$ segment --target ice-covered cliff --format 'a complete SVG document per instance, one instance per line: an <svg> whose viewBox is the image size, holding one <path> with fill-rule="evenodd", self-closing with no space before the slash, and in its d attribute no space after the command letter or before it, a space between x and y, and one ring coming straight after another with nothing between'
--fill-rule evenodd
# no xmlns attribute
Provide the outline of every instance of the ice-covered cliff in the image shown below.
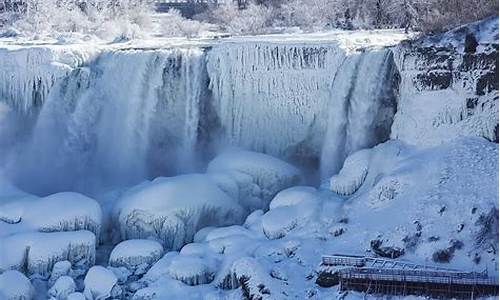
<svg viewBox="0 0 500 300"><path fill-rule="evenodd" d="M264 37L253 39L234 39L182 45L163 43L139 49L136 45L99 45L92 51L76 46L52 45L18 46L6 45L1 49L0 83L0 101L3 115L0 135L6 143L0 147L7 174L22 188L41 194L64 190L91 191L136 183L146 178L201 170L220 148L235 146L267 153L310 167L321 165L325 176L337 172L347 155L361 148L370 147L389 138L391 122L396 106L393 55L388 46L402 39L404 34L356 33L351 38L345 33L289 38Z"/></svg>
<svg viewBox="0 0 500 300"><path fill-rule="evenodd" d="M449 141L459 136L479 136L498 142L498 37L498 18L494 17L483 21L461 27L447 33L400 44L395 50L395 60L401 79L398 108L392 129L391 138L399 139L412 144L427 145L435 145Z"/></svg>

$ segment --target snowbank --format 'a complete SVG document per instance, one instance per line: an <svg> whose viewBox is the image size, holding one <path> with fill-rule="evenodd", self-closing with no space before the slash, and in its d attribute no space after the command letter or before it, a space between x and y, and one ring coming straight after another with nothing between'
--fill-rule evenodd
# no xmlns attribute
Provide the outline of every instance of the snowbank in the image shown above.
<svg viewBox="0 0 500 300"><path fill-rule="evenodd" d="M177 250L187 243L192 241L194 235L199 229L211 225L228 225L242 222L243 214L242 208L216 185L209 176L198 174L194 174L167 178L159 178L131 189L118 203L115 210L122 239L144 239L151 238L160 241L167 250L173 249Z"/></svg>

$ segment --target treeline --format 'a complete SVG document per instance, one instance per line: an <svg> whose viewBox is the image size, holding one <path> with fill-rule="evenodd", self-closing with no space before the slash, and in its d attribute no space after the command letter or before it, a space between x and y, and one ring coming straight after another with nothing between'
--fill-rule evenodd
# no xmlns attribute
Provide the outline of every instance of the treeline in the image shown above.
<svg viewBox="0 0 500 300"><path fill-rule="evenodd" d="M287 27L297 27L307 30L322 28L359 29L375 29L402 28L408 30L428 32L435 32L444 31L462 24L468 23L494 15L498 15L498 0L476 0L472 1L464 0L258 0L254 1L244 0L237 0L238 5L234 5L231 1L217 7L199 17L200 19L217 23L230 30L252 32Z"/></svg>
<svg viewBox="0 0 500 300"><path fill-rule="evenodd" d="M498 0L303 0L219 0L219 4L213 4L203 13L188 20L175 11L162 15L159 31L164 35L172 36L196 36L207 31L227 32L233 34L256 34L277 32L304 31L313 31L329 29L377 29L400 28L410 31L437 32L444 31L460 25L498 14ZM0 35L16 35L53 36L62 33L78 34L108 39L141 37L158 30L158 24L153 24L152 17L154 6L151 0L0 0Z"/></svg>

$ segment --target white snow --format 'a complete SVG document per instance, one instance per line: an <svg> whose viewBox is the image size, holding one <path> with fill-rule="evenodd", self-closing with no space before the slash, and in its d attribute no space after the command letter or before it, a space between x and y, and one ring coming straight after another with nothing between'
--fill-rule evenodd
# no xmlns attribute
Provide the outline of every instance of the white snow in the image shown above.
<svg viewBox="0 0 500 300"><path fill-rule="evenodd" d="M112 249L109 259L109 266L114 267L124 267L134 273L139 267L141 272L147 271L154 263L160 259L163 253L163 247L159 242L151 240L140 240L137 239L133 240L127 240L120 243Z"/></svg>
<svg viewBox="0 0 500 300"><path fill-rule="evenodd" d="M0 298L4 300L31 300L34 296L34 289L28 278L21 273L13 270L9 270L4 272L0 274Z"/></svg>

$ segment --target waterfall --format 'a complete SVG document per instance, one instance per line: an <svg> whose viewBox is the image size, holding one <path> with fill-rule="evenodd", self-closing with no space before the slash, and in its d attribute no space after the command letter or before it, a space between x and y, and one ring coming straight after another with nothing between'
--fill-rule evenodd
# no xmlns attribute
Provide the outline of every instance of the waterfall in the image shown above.
<svg viewBox="0 0 500 300"><path fill-rule="evenodd" d="M223 138L226 143L282 157L295 154L299 151L313 155L319 154L326 123L326 113L330 95L330 83L345 55L344 51L334 44L314 45L256 43L221 44L209 51L207 68L210 78L210 87L214 94L216 110L224 131ZM306 149L298 148L306 145Z"/></svg>
<svg viewBox="0 0 500 300"><path fill-rule="evenodd" d="M39 195L68 189L87 193L134 184L148 178L198 171L202 169L217 147L234 146L266 153L295 162L314 170L320 168L324 177L330 176L339 170L346 156L356 150L372 146L388 138L395 107L392 80L392 54L387 48L347 49L333 41L316 43L247 41L243 42L224 41L206 49L199 47L181 47L149 49L127 49L105 48L91 52L45 48L0 53L0 77L6 81L0 83L0 114L4 114L6 104L9 117L0 119L0 138L7 137L16 144L0 143L1 165L21 188ZM16 69L15 64L23 65L27 59L38 68L30 73L27 67ZM16 58L16 63L6 63L11 55ZM25 126L25 131L19 135L14 131ZM3 127L3 122L16 124Z"/></svg>
<svg viewBox="0 0 500 300"><path fill-rule="evenodd" d="M371 147L389 138L391 126L396 104L394 92L391 83L394 75L393 71L392 52L388 49L377 49L352 54L345 59L337 72L332 84L331 93L331 99L329 104L328 125L321 155L321 168L322 178L326 178L337 173L348 155L358 150Z"/></svg>
<svg viewBox="0 0 500 300"><path fill-rule="evenodd" d="M56 189L90 190L97 185L121 186L136 183L146 178L152 173L179 169L178 163L195 160L193 149L196 143L199 114L198 109L203 81L201 71L204 55L201 49L174 49L149 51L138 50L114 51L104 53L85 67L76 68L54 86L48 94L40 111L30 139L14 155L13 164L9 170L22 182L29 182L28 190L34 190L40 193L53 192L45 188L57 183Z"/></svg>

